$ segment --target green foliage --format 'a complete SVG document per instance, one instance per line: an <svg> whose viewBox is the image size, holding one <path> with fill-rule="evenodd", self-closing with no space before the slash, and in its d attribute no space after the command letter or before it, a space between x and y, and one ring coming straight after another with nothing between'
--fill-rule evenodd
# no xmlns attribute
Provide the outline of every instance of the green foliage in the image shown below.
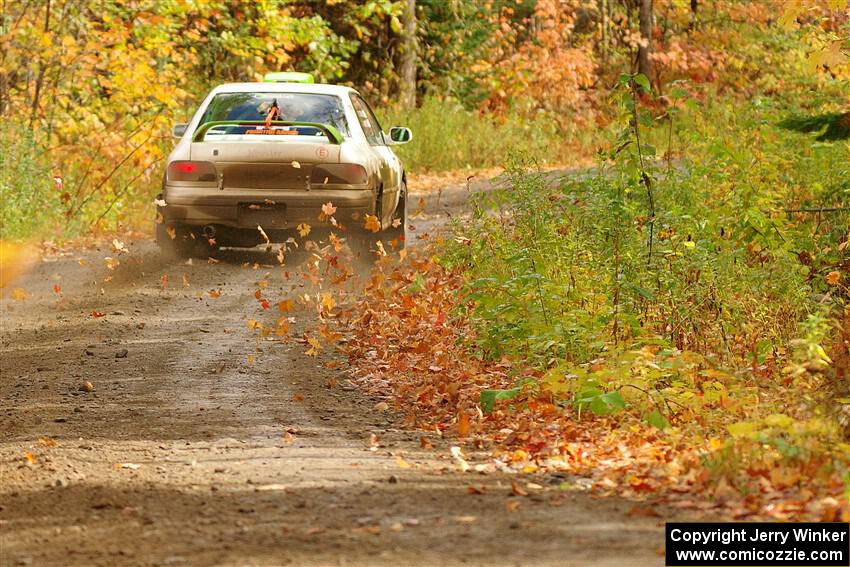
<svg viewBox="0 0 850 567"><path fill-rule="evenodd" d="M641 103L636 91L647 86L640 77L626 77L620 82L621 136L594 172L555 182L527 160L514 162L507 175L509 188L482 198L472 219L455 228L462 237L450 245L445 261L466 271L473 318L477 325L473 346L483 358L516 357L543 371L558 367L573 382L559 394L599 414L620 408L609 396L631 386L637 393L621 399L640 410L651 425L663 429L682 408L695 409L709 397L702 368L727 368L749 373L780 371L801 347L808 349L807 365L822 350L809 322L823 301L833 302L825 273L847 259L838 246L846 237L850 214L839 211L827 216L793 212L805 207L849 202L850 177L846 145L821 143L802 134L790 134L776 125L789 106L781 100L717 101L659 112ZM720 389L746 388L742 382L727 375L715 381ZM595 360L604 361L603 368L590 372ZM799 335L812 336L803 344L796 341ZM673 161L675 147L685 148ZM645 352L645 359L629 353Z"/></svg>
<svg viewBox="0 0 850 567"><path fill-rule="evenodd" d="M485 389L481 391L480 398L480 405L483 411L487 413L492 412L497 401L502 400L508 400L517 396L520 392L522 388L518 387L517 388L507 389Z"/></svg>
<svg viewBox="0 0 850 567"><path fill-rule="evenodd" d="M499 117L465 109L459 102L448 98L426 97L420 107L413 110L405 110L395 107L377 109L384 130L394 125L403 125L411 128L415 134L413 143L395 148L409 170L415 172L440 171L473 167L477 168L502 166L512 151L535 156L540 163L564 163L575 158L576 146L589 148L591 139L599 134L592 132L565 132L544 115L529 119L518 112ZM564 141L567 136L574 137L569 145Z"/></svg>
<svg viewBox="0 0 850 567"><path fill-rule="evenodd" d="M0 207L0 239L13 239L22 237L51 228L61 216L60 194L43 153L30 132L18 124L2 121L0 125L0 199L3 203Z"/></svg>

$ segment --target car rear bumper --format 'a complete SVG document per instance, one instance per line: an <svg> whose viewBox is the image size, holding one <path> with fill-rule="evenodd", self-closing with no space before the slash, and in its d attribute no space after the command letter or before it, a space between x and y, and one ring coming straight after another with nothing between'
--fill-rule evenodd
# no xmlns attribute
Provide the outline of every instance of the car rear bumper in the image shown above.
<svg viewBox="0 0 850 567"><path fill-rule="evenodd" d="M334 216L340 223L350 224L355 220L361 221L365 214L374 214L376 196L371 189L338 189L326 188L307 190L292 190L242 189L226 188L222 190L204 187L166 186L164 196L167 205L160 209L167 224L189 226L221 225L236 228L256 229L258 224L269 229L291 229L302 223L313 224L317 222L323 204L330 202L338 209Z"/></svg>

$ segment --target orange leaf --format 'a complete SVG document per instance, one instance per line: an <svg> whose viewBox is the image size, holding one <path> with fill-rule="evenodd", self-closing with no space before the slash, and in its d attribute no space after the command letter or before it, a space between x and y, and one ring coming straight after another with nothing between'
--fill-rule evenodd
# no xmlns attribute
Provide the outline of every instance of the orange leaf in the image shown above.
<svg viewBox="0 0 850 567"><path fill-rule="evenodd" d="M381 225L379 220L376 216L367 214L365 218L365 222L363 228L370 231L374 233L381 231Z"/></svg>
<svg viewBox="0 0 850 567"><path fill-rule="evenodd" d="M468 414L464 411L460 411L458 417L458 423L457 427L459 436L464 437L468 436L471 428Z"/></svg>

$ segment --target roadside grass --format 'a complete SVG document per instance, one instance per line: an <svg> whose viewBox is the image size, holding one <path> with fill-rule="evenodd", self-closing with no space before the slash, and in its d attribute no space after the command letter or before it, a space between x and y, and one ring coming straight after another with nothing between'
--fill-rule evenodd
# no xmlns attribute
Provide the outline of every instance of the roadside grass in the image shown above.
<svg viewBox="0 0 850 567"><path fill-rule="evenodd" d="M540 164L576 165L591 157L606 138L607 132L594 126L573 126L566 130L560 126L558 121L541 113L530 118L518 112L510 112L505 116L494 116L467 109L456 101L429 96L417 109L408 111L396 108L385 108L377 110L385 130L397 125L410 127L414 134L414 142L394 148L412 173L423 173L503 166L511 154L524 154L532 157Z"/></svg>
<svg viewBox="0 0 850 567"><path fill-rule="evenodd" d="M46 152L38 146L30 131L22 125L16 124L9 121L0 121L0 199L3 203L0 207L0 239L21 239L37 234L50 234L63 224L60 203L61 192L54 181Z"/></svg>
<svg viewBox="0 0 850 567"><path fill-rule="evenodd" d="M828 142L782 128L780 120L798 109L783 98L723 99L708 90L665 110L640 102L625 82L619 98L621 135L594 172L552 187L533 161L513 160L507 189L482 197L470 218L456 222L452 235L403 267L389 267L373 279L354 325L355 338L347 348L365 388L392 387L398 406L408 408L411 423L451 431L514 471L561 469L590 475L597 490L697 502L701 496L716 498L724 512L736 517L849 519L850 446L837 416L846 415L849 403L830 388L830 377L848 375L846 345L841 348L839 318L846 320L850 287L850 212L817 212L819 208L840 208L850 201L850 163L847 142ZM385 337L386 346L375 345L376 332Z"/></svg>

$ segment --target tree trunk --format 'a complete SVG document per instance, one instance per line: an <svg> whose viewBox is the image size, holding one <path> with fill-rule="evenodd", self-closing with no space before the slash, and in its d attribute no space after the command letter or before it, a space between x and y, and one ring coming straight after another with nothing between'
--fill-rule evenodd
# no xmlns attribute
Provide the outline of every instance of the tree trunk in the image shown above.
<svg viewBox="0 0 850 567"><path fill-rule="evenodd" d="M699 2L698 0L690 0L690 21L688 29L689 32L693 30L697 27L698 16Z"/></svg>
<svg viewBox="0 0 850 567"><path fill-rule="evenodd" d="M652 50L652 23L653 17L652 0L641 0L639 12L639 23L641 39L641 44L638 51L638 71L652 81L652 65L650 57Z"/></svg>
<svg viewBox="0 0 850 567"><path fill-rule="evenodd" d="M400 96L403 107L409 109L415 108L416 102L417 50L415 0L406 0L404 5L403 22L403 32L402 55L400 74Z"/></svg>
<svg viewBox="0 0 850 567"><path fill-rule="evenodd" d="M34 93L31 106L31 111L29 127L32 128L37 118L40 105L40 98L41 90L48 63L47 61L41 60L39 63L39 71L36 81ZM44 32L46 35L49 31L51 10L51 0L48 0L45 9Z"/></svg>
<svg viewBox="0 0 850 567"><path fill-rule="evenodd" d="M608 48L608 11L607 0L600 0L600 4L599 9L600 9L601 41L602 44L601 49L603 61L607 62Z"/></svg>

